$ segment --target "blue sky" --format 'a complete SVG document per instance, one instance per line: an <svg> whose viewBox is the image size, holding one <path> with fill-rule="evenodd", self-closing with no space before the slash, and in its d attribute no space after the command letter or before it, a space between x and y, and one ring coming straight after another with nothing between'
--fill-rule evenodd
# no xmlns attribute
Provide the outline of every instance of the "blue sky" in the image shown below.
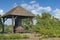
<svg viewBox="0 0 60 40"><path fill-rule="evenodd" d="M9 11L11 9L17 6L21 6L27 10L32 12L32 13L41 15L42 12L49 12L55 17L59 19L60 19L60 0L0 0L0 14L2 15ZM9 24L11 24L11 19L10 21L8 20L4 23ZM10 22L7 22L8 21Z"/></svg>

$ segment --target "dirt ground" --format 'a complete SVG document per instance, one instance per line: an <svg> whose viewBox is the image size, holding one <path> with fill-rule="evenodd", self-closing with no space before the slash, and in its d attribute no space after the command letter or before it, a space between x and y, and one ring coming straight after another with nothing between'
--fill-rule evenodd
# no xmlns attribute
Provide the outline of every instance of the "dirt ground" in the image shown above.
<svg viewBox="0 0 60 40"><path fill-rule="evenodd" d="M60 40L60 38L53 38L43 39L31 38L29 39L0 39L1 40Z"/></svg>
<svg viewBox="0 0 60 40"><path fill-rule="evenodd" d="M24 35L26 35L30 38L26 39L0 39L1 40L60 40L60 38L48 38L42 39L44 38L39 38L40 36L40 34L35 34L27 33L25 34L24 32Z"/></svg>

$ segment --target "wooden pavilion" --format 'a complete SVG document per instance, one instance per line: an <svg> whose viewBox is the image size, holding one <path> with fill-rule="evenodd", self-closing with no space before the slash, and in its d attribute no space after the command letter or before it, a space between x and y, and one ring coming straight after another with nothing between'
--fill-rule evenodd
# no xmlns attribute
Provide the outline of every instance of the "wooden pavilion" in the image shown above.
<svg viewBox="0 0 60 40"><path fill-rule="evenodd" d="M12 20L12 33L14 33L18 30L16 30L19 26L21 29L22 23L22 19L29 18L31 23L31 26L33 26L33 20L32 20L35 16L35 15L21 7L22 6L18 6L9 11L5 14L2 16L3 20L3 23L9 18L13 19ZM4 24L2 28L3 30L2 31L4 32Z"/></svg>

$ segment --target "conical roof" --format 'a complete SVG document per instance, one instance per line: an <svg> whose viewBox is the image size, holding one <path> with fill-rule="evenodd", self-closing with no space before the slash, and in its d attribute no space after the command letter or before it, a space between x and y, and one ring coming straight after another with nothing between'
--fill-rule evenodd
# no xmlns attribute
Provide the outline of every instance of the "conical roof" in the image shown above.
<svg viewBox="0 0 60 40"><path fill-rule="evenodd" d="M35 17L33 16L35 15L30 12L26 10L20 6L18 6L14 8L9 11L2 16L3 17L11 16L10 17L13 15L18 16L28 16Z"/></svg>

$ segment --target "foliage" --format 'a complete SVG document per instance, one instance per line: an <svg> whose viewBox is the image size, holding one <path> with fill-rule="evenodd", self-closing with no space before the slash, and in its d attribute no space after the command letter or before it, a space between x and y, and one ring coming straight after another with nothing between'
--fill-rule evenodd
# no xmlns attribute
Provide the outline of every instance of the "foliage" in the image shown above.
<svg viewBox="0 0 60 40"><path fill-rule="evenodd" d="M12 25L4 25L4 32L8 32L9 33L10 32L11 34L12 30Z"/></svg>
<svg viewBox="0 0 60 40"><path fill-rule="evenodd" d="M44 19L47 19L51 18L51 14L50 14L47 12L43 12L42 15L43 20Z"/></svg>
<svg viewBox="0 0 60 40"><path fill-rule="evenodd" d="M28 17L27 19L23 19L23 26L27 31L28 32L32 32L32 29L30 23L30 19Z"/></svg>
<svg viewBox="0 0 60 40"><path fill-rule="evenodd" d="M2 24L3 26L1 15L0 16L0 33L2 30Z"/></svg>
<svg viewBox="0 0 60 40"><path fill-rule="evenodd" d="M58 20L58 19L53 17L51 14L47 13L44 12L44 14L43 12L41 16L37 15L36 17L37 23L34 27L34 32L42 34L41 35L41 37L44 37L42 38L47 37L60 37L60 20Z"/></svg>

